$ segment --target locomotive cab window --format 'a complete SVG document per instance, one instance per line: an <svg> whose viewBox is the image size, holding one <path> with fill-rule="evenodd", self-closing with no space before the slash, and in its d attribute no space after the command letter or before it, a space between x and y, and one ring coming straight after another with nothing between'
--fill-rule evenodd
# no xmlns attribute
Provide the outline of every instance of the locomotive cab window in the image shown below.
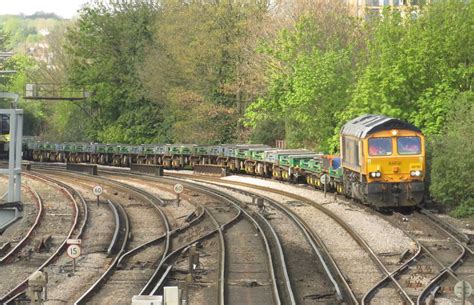
<svg viewBox="0 0 474 305"><path fill-rule="evenodd" d="M372 156L382 156L391 155L392 153L392 142L391 138L371 138L368 140L369 150L369 155Z"/></svg>
<svg viewBox="0 0 474 305"><path fill-rule="evenodd" d="M411 155L420 154L421 152L421 142L419 137L415 136L412 136L408 137L398 137L397 140L397 146L398 154L403 155Z"/></svg>

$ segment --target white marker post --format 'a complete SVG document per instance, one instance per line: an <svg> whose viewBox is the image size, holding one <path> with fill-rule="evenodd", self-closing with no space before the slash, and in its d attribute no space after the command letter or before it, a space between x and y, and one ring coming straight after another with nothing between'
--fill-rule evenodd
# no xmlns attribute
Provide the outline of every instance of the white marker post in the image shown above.
<svg viewBox="0 0 474 305"><path fill-rule="evenodd" d="M78 258L81 254L81 249L79 245L81 244L81 240L79 239L68 239L67 242L69 245L67 249L67 254L69 257L73 259L73 273L75 273L76 267L76 258Z"/></svg>
<svg viewBox="0 0 474 305"><path fill-rule="evenodd" d="M181 184L176 184L174 187L174 191L177 195L177 205L179 208L180 199L180 195L183 191L184 190L184 186Z"/></svg>
<svg viewBox="0 0 474 305"><path fill-rule="evenodd" d="M100 196L101 196L103 192L103 188L99 185L98 185L93 188L93 193L96 197L97 195L97 206L99 206L100 200Z"/></svg>
<svg viewBox="0 0 474 305"><path fill-rule="evenodd" d="M329 175L325 174L323 174L320 178L321 183L324 185L324 196L326 199L327 185L328 183L329 185L330 179Z"/></svg>

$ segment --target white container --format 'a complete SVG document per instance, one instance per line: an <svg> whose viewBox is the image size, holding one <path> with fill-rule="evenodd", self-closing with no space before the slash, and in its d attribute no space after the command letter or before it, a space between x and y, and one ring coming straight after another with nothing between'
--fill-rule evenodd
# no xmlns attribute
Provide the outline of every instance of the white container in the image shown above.
<svg viewBox="0 0 474 305"><path fill-rule="evenodd" d="M163 305L163 296L149 296L145 295L141 296L136 295L138 296L133 296L132 301L132 305Z"/></svg>
<svg viewBox="0 0 474 305"><path fill-rule="evenodd" d="M178 287L176 286L167 286L169 287L164 287L164 301L165 299L164 305L181 305L180 298L180 291Z"/></svg>

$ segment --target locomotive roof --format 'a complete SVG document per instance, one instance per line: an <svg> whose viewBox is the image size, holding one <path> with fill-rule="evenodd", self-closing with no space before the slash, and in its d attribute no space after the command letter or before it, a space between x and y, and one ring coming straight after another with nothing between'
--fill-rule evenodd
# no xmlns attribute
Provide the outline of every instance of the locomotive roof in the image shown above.
<svg viewBox="0 0 474 305"><path fill-rule="evenodd" d="M395 118L388 117L383 115L379 115L367 114L358 117L348 122L342 127L341 132L342 135L350 135L358 137L363 138L370 134L383 130L400 129L410 130L418 132L422 132L420 129L413 125Z"/></svg>

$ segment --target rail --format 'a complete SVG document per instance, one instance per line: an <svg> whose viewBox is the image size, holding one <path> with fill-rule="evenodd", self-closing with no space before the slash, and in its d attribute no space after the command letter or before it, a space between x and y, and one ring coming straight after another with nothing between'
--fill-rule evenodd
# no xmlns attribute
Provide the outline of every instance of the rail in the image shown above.
<svg viewBox="0 0 474 305"><path fill-rule="evenodd" d="M398 282L391 274L373 250L361 236L356 232L352 228L333 212L323 206L316 203L302 196L276 189L235 181L227 181L219 180L219 183L237 185L256 189L267 192L278 194L287 197L309 204L322 212L328 216L341 226L359 245L363 249L367 252L372 260L378 268L384 275L389 277L393 284L394 283L398 290L406 301L413 305L415 304ZM181 177L208 181L213 179L205 177L187 177L190 175L168 174L169 176L176 177Z"/></svg>
<svg viewBox="0 0 474 305"><path fill-rule="evenodd" d="M115 205L109 200L107 200L108 205L112 211L112 212L114 216L115 223L115 227L112 239L110 244L107 250L107 253L109 256L112 255L115 250L117 244L119 240L119 235L121 227L121 223L119 214Z"/></svg>
<svg viewBox="0 0 474 305"><path fill-rule="evenodd" d="M121 247L119 251L107 269L93 285L74 302L75 305L86 304L89 299L96 293L112 274L115 268L118 264L120 256L125 250L129 240L130 230L130 226L128 217L125 210L119 203L115 203L109 200L108 201L108 205L114 205L118 215L120 215L121 221L118 223L121 224L121 228L118 231L123 230L123 237Z"/></svg>
<svg viewBox="0 0 474 305"><path fill-rule="evenodd" d="M0 259L0 264L4 263L7 261L24 246L27 240L31 238L32 235L34 230L36 229L40 222L43 214L43 203L42 199L37 192L32 189L28 186L23 186L32 194L36 201L38 209L38 212L34 222L28 231L23 237L14 247L10 249L10 251L1 258Z"/></svg>
<svg viewBox="0 0 474 305"><path fill-rule="evenodd" d="M358 304L358 301L344 276L332 257L322 239L314 232L309 227L303 219L278 202L266 196L228 186L224 186L218 183L210 183L213 185L224 187L228 189L248 195L248 196L261 198L276 208L288 217L301 231L311 246L313 250L318 257L328 278L332 284L336 292L338 299L342 301L344 300L349 304Z"/></svg>
<svg viewBox="0 0 474 305"><path fill-rule="evenodd" d="M78 224L79 216L79 211L78 204L73 195L65 188L59 185L62 183L51 178L43 177L40 175L36 175L28 174L24 173L25 176L29 176L35 179L41 180L50 185L61 190L71 199L74 204L74 220L65 240L61 243L54 253L35 271L40 271L46 267L64 251L66 246L66 240L71 237ZM3 304L8 304L12 302L17 297L26 290L28 286L27 279L25 279L12 289L0 298L0 302ZM77 235L76 236L77 238L81 236L83 226L81 226Z"/></svg>
<svg viewBox="0 0 474 305"><path fill-rule="evenodd" d="M461 264L467 255L474 255L474 251L466 245L470 244L470 240L468 236L463 233L459 232L456 228L448 223L443 221L425 209L421 209L420 213L427 217L432 223L436 227L447 235L453 240L454 240L459 247L461 247L462 253L448 266L444 266L441 264L443 267L442 271L434 278L430 282L420 294L417 299L417 305L422 305L427 297L431 294L434 295L438 285L445 277L449 275L458 281L459 279L454 271L456 269L457 265Z"/></svg>

